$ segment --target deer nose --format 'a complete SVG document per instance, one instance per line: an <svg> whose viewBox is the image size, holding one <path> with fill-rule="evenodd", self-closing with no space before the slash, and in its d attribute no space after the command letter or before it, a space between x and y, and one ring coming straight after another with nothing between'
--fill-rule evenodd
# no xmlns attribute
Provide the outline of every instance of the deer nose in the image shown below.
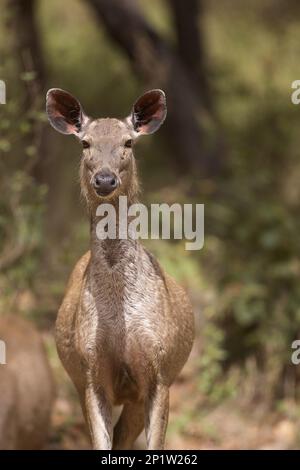
<svg viewBox="0 0 300 470"><path fill-rule="evenodd" d="M98 194L103 195L107 195L111 193L117 186L118 183L116 175L112 173L109 171L101 171L96 174L95 175L93 179L93 185Z"/></svg>

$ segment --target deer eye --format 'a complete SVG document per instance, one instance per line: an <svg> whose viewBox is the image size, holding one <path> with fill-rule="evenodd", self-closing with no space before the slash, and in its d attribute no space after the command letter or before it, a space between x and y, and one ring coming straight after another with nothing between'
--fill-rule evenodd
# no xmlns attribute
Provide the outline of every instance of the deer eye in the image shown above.
<svg viewBox="0 0 300 470"><path fill-rule="evenodd" d="M127 148L131 148L132 146L132 139L128 139L125 143L125 147Z"/></svg>
<svg viewBox="0 0 300 470"><path fill-rule="evenodd" d="M90 147L90 143L85 140L82 140L81 142L84 149L86 149Z"/></svg>

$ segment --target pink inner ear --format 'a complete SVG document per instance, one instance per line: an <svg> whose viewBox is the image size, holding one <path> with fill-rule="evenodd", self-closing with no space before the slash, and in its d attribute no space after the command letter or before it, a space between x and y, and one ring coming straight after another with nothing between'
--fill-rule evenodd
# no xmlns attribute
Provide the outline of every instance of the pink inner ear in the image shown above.
<svg viewBox="0 0 300 470"><path fill-rule="evenodd" d="M57 131L67 134L77 134L80 132L83 121L83 112L80 103L71 95L69 93L59 89L55 89L48 92L47 99L47 112L50 122Z"/></svg>
<svg viewBox="0 0 300 470"><path fill-rule="evenodd" d="M80 132L80 128L78 131L76 127L69 124L66 124L66 128L68 132L68 133L72 134L70 133L78 134Z"/></svg>
<svg viewBox="0 0 300 470"><path fill-rule="evenodd" d="M152 120L159 121L160 121L163 119L165 111L166 110L161 107L158 107L158 108L154 114L150 114L152 115L148 118L149 120L149 124L150 124ZM140 127L140 130L145 129L145 131L148 126L148 123Z"/></svg>
<svg viewBox="0 0 300 470"><path fill-rule="evenodd" d="M141 97L137 101L134 106L133 110L132 119L134 127L137 133L144 134L150 134L154 132L158 129L165 119L167 110L166 107L165 94L160 90L153 90L146 93Z"/></svg>

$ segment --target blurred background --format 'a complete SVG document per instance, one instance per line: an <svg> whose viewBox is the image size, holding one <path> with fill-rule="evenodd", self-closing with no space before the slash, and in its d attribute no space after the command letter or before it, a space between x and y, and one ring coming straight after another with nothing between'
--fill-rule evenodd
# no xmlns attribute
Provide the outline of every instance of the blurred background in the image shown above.
<svg viewBox="0 0 300 470"><path fill-rule="evenodd" d="M291 364L292 341L300 338L300 209L299 108L291 103L291 83L299 78L300 30L300 3L296 0L185 0L26 0L0 0L0 77L7 85L7 104L0 107L0 315L9 312L32 321L43 335L56 381L57 394L47 448L68 449L89 447L77 396L57 357L53 336L53 327L69 274L78 257L87 250L89 239L88 219L80 195L78 172L81 150L75 139L55 133L46 121L44 110L45 91L51 87L65 88L78 97L87 113L95 117L126 117L135 99L147 89L160 87L166 91L169 111L167 122L157 134L140 140L136 148L144 202L189 202L205 204L205 247L199 252L185 251L183 241L150 241L146 243L167 271L185 286L193 300L197 322L197 341L188 363L172 390L170 422L167 437L167 448L187 449L296 448L300 446L300 367Z"/></svg>

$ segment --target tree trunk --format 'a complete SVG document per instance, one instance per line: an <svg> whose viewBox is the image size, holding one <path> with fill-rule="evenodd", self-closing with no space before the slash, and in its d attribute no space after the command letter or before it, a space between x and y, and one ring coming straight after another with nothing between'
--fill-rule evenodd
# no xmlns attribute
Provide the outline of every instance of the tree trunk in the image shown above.
<svg viewBox="0 0 300 470"><path fill-rule="evenodd" d="M45 70L35 16L36 0L6 0L5 33L10 35L7 55L13 56L18 71L16 91L20 93L20 98L14 97L16 108L8 114L14 123L16 129L13 135L13 147L11 153L12 158L11 163L2 158L3 172L0 183L4 186L9 187L9 178L14 176L17 170L25 176L21 180L23 185L16 191L6 191L3 201L3 205L9 214L3 235L3 244L0 251L0 272L6 272L14 266L19 264L26 255L33 253L37 245L35 239L28 236L20 236L18 228L27 226L31 229L27 211L19 210L26 199L26 190L29 186L33 185L38 187L41 182L41 169L44 163L46 146L45 137L45 126L39 115L42 109L43 93L45 86ZM22 123L26 123L25 131L20 129Z"/></svg>
<svg viewBox="0 0 300 470"><path fill-rule="evenodd" d="M194 84L195 88L198 92L200 100L205 108L212 113L211 93L207 77L207 69L205 57L204 36L203 38L201 23L203 15L203 0L189 0L185 1L179 0L168 0L173 15L177 38L177 49L181 60L185 65L190 77Z"/></svg>
<svg viewBox="0 0 300 470"><path fill-rule="evenodd" d="M27 118L31 126L31 130L24 138L24 148L29 148L34 149L34 154L28 159L28 163L25 169L29 173L39 182L42 180L42 169L44 164L46 143L46 133L45 126L38 115L42 108L44 99L43 94L45 90L46 73L41 44L36 21L36 8L37 4L36 0L8 0L8 5L10 13L10 26L13 31L13 39L16 58L20 76L20 81L23 86L22 95L23 100L21 106L20 113Z"/></svg>
<svg viewBox="0 0 300 470"><path fill-rule="evenodd" d="M202 123L204 119L204 112L199 103L199 93L195 81L191 79L191 75L182 59L163 37L156 32L146 20L132 0L88 0L99 19L112 39L127 55L130 60L135 72L144 82L147 87L162 88L166 91L168 102L168 118L166 122L166 130L172 154L181 171L200 170L202 174L208 174L211 164L206 145L205 132Z"/></svg>
<svg viewBox="0 0 300 470"><path fill-rule="evenodd" d="M44 89L45 83L45 69L36 22L35 14L36 6L36 0L9 0L9 6L12 11L12 23L14 32L17 57L19 64L19 68L22 75L24 86L24 106L25 110L31 107L39 98L41 93Z"/></svg>

